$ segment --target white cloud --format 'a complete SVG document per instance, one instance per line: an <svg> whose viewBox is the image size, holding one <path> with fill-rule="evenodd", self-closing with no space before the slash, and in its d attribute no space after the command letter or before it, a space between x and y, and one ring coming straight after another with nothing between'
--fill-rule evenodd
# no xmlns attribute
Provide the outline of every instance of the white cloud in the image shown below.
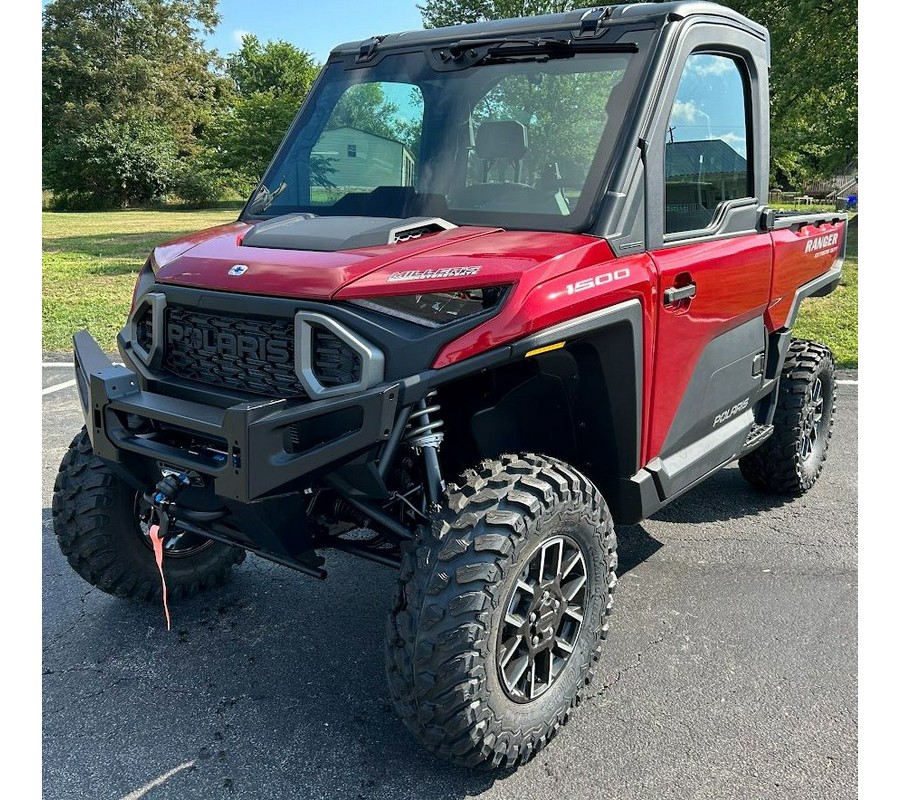
<svg viewBox="0 0 900 800"><path fill-rule="evenodd" d="M734 132L728 132L730 133L721 134L715 137L724 141L743 157L746 157L746 138Z"/></svg>
<svg viewBox="0 0 900 800"><path fill-rule="evenodd" d="M237 29L233 32L232 36L235 42L239 47L242 45L244 37L251 34L251 32L246 30L241 29Z"/></svg>
<svg viewBox="0 0 900 800"><path fill-rule="evenodd" d="M687 63L687 71L700 77L704 77L712 75L723 75L731 70L735 70L735 64L731 59L724 57L711 55L699 54L690 57Z"/></svg>
<svg viewBox="0 0 900 800"><path fill-rule="evenodd" d="M698 108L693 101L684 102L676 100L673 107L671 118L673 122L692 123L697 122L698 112Z"/></svg>

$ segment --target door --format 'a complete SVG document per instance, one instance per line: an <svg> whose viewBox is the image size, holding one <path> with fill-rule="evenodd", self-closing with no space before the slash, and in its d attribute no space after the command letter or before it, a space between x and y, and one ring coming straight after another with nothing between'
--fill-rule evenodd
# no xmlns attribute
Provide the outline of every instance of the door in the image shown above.
<svg viewBox="0 0 900 800"><path fill-rule="evenodd" d="M657 326L650 430L646 453L654 470L665 497L671 497L736 455L753 425L752 407L762 387L766 336L763 317L770 295L772 247L770 236L755 231L759 203L755 192L752 98L748 62L737 53L716 53L699 46L686 52L670 104L662 151L662 167L654 178L662 184L661 237L649 251L658 269Z"/></svg>

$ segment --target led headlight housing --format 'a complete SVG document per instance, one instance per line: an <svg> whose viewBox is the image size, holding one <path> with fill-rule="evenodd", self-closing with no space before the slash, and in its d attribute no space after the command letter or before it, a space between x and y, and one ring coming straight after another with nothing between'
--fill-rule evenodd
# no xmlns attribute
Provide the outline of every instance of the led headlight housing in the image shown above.
<svg viewBox="0 0 900 800"><path fill-rule="evenodd" d="M507 293L508 285L483 288L401 295L353 300L354 304L377 311L427 327L438 328L498 307Z"/></svg>

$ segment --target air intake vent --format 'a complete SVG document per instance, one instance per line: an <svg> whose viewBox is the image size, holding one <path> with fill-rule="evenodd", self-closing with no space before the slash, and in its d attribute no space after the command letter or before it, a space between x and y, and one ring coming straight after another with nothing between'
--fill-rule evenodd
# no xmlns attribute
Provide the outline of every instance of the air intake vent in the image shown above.
<svg viewBox="0 0 900 800"><path fill-rule="evenodd" d="M313 323L313 373L322 386L329 387L358 383L361 378L361 359L359 354L346 342L324 327Z"/></svg>
<svg viewBox="0 0 900 800"><path fill-rule="evenodd" d="M139 345L144 351L149 353L152 347L154 330L153 312L152 305L143 305L136 314L134 320L134 335Z"/></svg>
<svg viewBox="0 0 900 800"><path fill-rule="evenodd" d="M440 218L432 218L430 219L419 219L411 224L395 227L391 229L389 237L388 244L402 243L410 240L417 239L430 234L437 233L455 228L455 225Z"/></svg>

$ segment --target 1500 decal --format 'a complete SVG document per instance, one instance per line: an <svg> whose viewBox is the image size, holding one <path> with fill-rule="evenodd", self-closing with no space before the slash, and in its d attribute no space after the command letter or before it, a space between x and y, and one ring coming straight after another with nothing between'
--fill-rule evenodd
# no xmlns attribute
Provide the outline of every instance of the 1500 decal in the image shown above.
<svg viewBox="0 0 900 800"><path fill-rule="evenodd" d="M585 279L577 281L566 286L566 293L569 295L599 287L629 277L630 273L630 268L623 268L618 270L608 272Z"/></svg>

